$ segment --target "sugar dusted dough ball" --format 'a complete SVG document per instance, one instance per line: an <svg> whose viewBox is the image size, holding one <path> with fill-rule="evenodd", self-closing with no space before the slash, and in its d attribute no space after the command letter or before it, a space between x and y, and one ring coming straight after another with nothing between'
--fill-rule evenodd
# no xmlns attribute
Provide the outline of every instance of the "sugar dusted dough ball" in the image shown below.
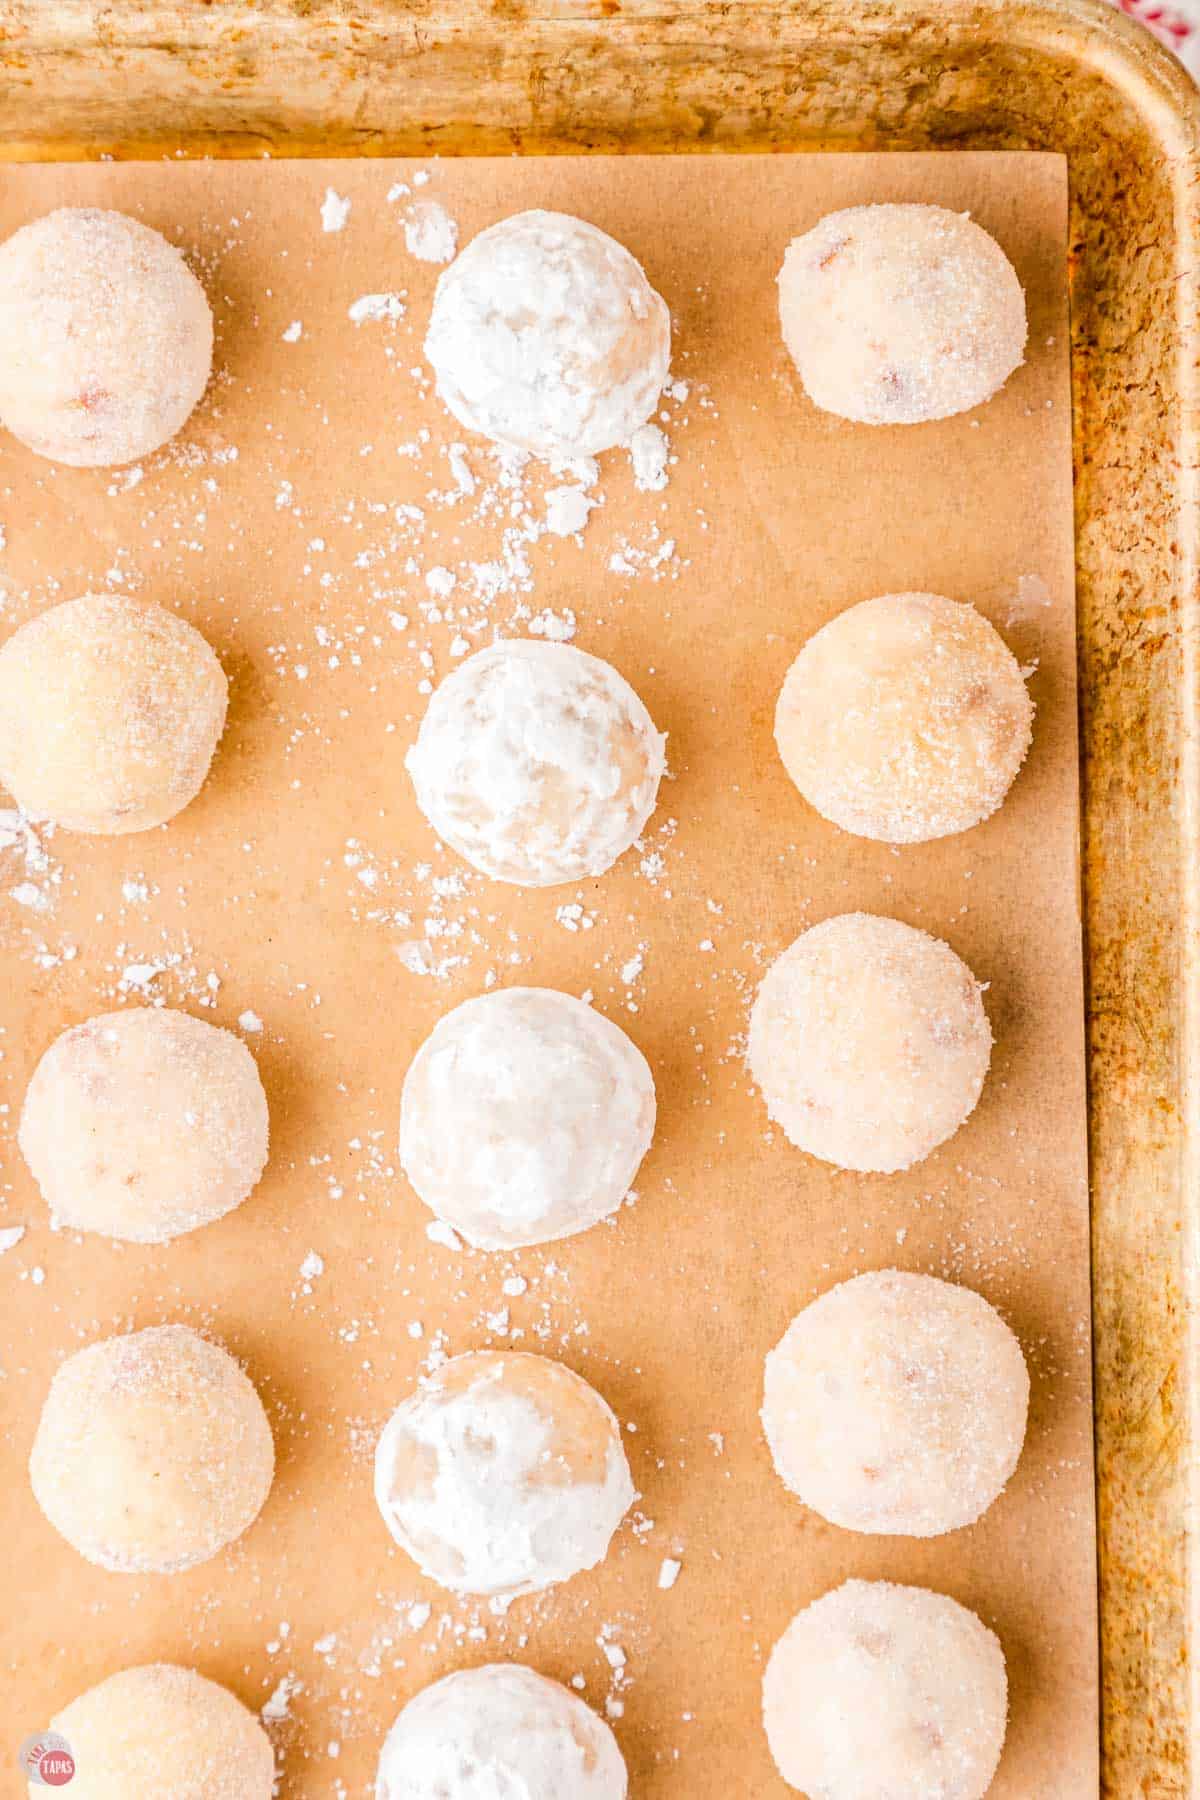
<svg viewBox="0 0 1200 1800"><path fill-rule="evenodd" d="M39 1422L30 1459L30 1478L36 1500L52 1525L86 1559L114 1572L177 1572L206 1561L248 1528L264 1505L274 1474L274 1452L270 1427L257 1392L233 1357L186 1326L167 1325L93 1342L64 1361L55 1374Z"/></svg>
<svg viewBox="0 0 1200 1800"><path fill-rule="evenodd" d="M564 460L624 445L652 414L669 371L670 313L634 257L620 244L590 223L564 214L534 210L514 215L478 234L438 280L425 347L443 402L464 426L494 440L550 460Z"/></svg>
<svg viewBox="0 0 1200 1800"><path fill-rule="evenodd" d="M822 627L801 650L786 677L776 711L775 734L782 760L800 792L827 820L857 835L892 843L921 842L966 830L990 816L1004 799L1028 751L1034 711L1019 664L990 623L971 606L931 594L911 593L878 597L849 608Z"/></svg>
<svg viewBox="0 0 1200 1800"><path fill-rule="evenodd" d="M920 203L859 206L830 214L789 245L778 282L783 336L811 400L823 410L866 424L912 424L959 414L988 400L1023 361L1027 330L1024 294L1011 262L993 238L966 215Z"/></svg>
<svg viewBox="0 0 1200 1800"><path fill-rule="evenodd" d="M256 1184L265 1166L268 1146L268 1106L253 1056L235 1034L170 1008L140 1007L98 1016L59 1035L39 1061L26 1094L19 1130L20 1148L57 1222L69 1228L141 1243L162 1243L217 1219L240 1204Z"/></svg>
<svg viewBox="0 0 1200 1800"><path fill-rule="evenodd" d="M1018 1340L993 1307L978 1293L931 1277L889 1270L864 1274L830 1290L799 1313L766 1361L763 1423L777 1471L787 1486L827 1521L852 1531L929 1537L974 1523L1001 1493L1017 1465L1025 1436L1030 1382Z"/></svg>
<svg viewBox="0 0 1200 1800"><path fill-rule="evenodd" d="M656 1110L654 1080L642 1054L619 1027L575 997L547 989L511 988L468 1000L442 1019L417 1053L404 1081L399 1155L405 1172L425 1204L479 1249L498 1250L541 1244L585 1230L618 1209L652 1140Z"/></svg>
<svg viewBox="0 0 1200 1800"><path fill-rule="evenodd" d="M189 1668L161 1663L123 1669L80 1695L55 1716L50 1727L68 1738L77 1770L69 1785L73 1800L184 1800L271 1800L275 1775L273 1747L255 1716L230 1691ZM29 1783L29 1800L44 1800L45 1787Z"/></svg>
<svg viewBox="0 0 1200 1800"><path fill-rule="evenodd" d="M127 463L156 451L180 430L205 391L212 364L213 322L206 294L179 250L153 229L119 212L64 207L23 226L0 246L0 421L36 454L70 466L103 466Z"/></svg>
<svg viewBox="0 0 1200 1800"><path fill-rule="evenodd" d="M0 780L25 812L78 832L119 835L161 825L188 804L202 787L225 722L228 683L214 652L192 625L151 602L92 594L60 604L22 625L0 649Z"/></svg>
<svg viewBox="0 0 1200 1800"><path fill-rule="evenodd" d="M392 1415L378 1443L375 1466L375 1497L390 1533L427 1575L453 1591L482 1595L530 1593L549 1587L599 1564L635 1495L617 1421L604 1400L581 1378L555 1361L529 1354L477 1352L452 1358Z"/></svg>
<svg viewBox="0 0 1200 1800"><path fill-rule="evenodd" d="M634 690L609 664L569 645L507 639L471 655L437 688L406 761L420 808L437 834L484 875L523 886L551 886L602 874L637 840L653 810L665 765L664 741Z"/></svg>
<svg viewBox="0 0 1200 1800"><path fill-rule="evenodd" d="M749 1065L770 1112L794 1145L843 1169L891 1173L921 1161L960 1127L977 1103L990 1060L992 1037L975 976L946 943L893 919L858 913L832 917L802 934L771 966L759 989L750 1020Z"/></svg>
<svg viewBox="0 0 1200 1800"><path fill-rule="evenodd" d="M548 1800L626 1800L628 1774L611 1728L569 1689L518 1664L493 1664L451 1674L421 1691L399 1714L384 1744L377 1777L376 1800Z"/></svg>
<svg viewBox="0 0 1200 1800"><path fill-rule="evenodd" d="M1007 1679L1005 1659L998 1639L975 1614L947 1596L920 1588L852 1579L799 1612L773 1650L764 1679L764 1720L771 1751L784 1780L813 1800L981 1800L996 1772L1007 1728Z"/></svg>

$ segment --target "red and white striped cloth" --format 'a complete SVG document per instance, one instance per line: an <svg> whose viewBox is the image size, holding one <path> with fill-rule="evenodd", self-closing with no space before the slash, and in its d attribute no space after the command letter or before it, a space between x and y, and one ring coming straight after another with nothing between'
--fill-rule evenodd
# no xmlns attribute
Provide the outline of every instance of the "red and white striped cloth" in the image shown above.
<svg viewBox="0 0 1200 1800"><path fill-rule="evenodd" d="M1200 0L1112 0L1124 13L1142 23L1161 41L1175 51L1194 78L1200 81Z"/></svg>

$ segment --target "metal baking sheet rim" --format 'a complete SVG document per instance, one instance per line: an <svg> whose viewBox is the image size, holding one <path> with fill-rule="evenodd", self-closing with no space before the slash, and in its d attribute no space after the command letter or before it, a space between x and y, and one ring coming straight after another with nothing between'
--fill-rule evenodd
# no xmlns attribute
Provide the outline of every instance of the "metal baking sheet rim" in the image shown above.
<svg viewBox="0 0 1200 1800"><path fill-rule="evenodd" d="M1087 950L1093 1270L1103 1683L1103 1792L1120 1797L1186 1795L1200 1782L1200 1675L1194 1673L1193 1578L1200 1528L1196 1448L1200 1098L1200 731L1200 604L1200 94L1166 50L1101 0L880 0L857 12L849 0L683 0L668 11L650 0L601 0L592 14L545 0L430 0L415 14L378 0L347 7L293 0L229 0L217 11L175 0L110 8L0 0L0 160L162 154L339 154L646 149L1028 148L1065 150L1070 164L1073 239L1072 322L1084 810L1081 887Z"/></svg>

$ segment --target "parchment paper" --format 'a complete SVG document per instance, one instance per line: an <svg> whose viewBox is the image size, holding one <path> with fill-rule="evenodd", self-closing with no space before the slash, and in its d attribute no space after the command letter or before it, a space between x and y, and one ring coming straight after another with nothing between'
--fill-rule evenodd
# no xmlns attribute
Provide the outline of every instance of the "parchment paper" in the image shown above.
<svg viewBox="0 0 1200 1800"><path fill-rule="evenodd" d="M154 1658L192 1663L259 1707L274 1693L285 1796L363 1795L385 1730L407 1696L452 1667L514 1656L567 1681L612 1715L639 1800L783 1796L758 1719L762 1662L795 1610L849 1575L927 1583L976 1608L1004 1641L1013 1708L996 1800L1078 1800L1097 1791L1097 1686L1067 313L1066 165L1054 156L975 154L462 162L404 163L9 166L0 187L0 232L61 203L116 205L148 219L195 255L218 315L218 380L180 441L137 473L56 469L0 436L0 630L90 586L138 592L177 608L209 635L233 681L230 723L205 791L168 829L118 840L54 837L0 851L0 1223L28 1229L0 1261L1 1541L10 1560L0 1637L0 1791L16 1791L15 1747L73 1695L120 1666ZM637 493L624 454L607 456L584 540L509 540L557 477L530 471L515 515L475 517L497 468L415 375L436 270L406 253L403 210L432 197L470 234L514 209L540 204L583 214L630 245L674 310L680 390L664 404L675 461L664 493ZM774 1476L758 1423L762 1358L800 1306L853 1272L890 1265L945 1274L984 1291L1018 1330L1034 1375L1029 1441L1011 1488L976 1527L930 1542L859 1537L823 1525ZM459 1254L435 1244L394 1157L400 1086L409 1058L439 1016L489 979L589 991L651 1058L661 1102L657 1140L618 1224L519 1258ZM576 614L576 643L616 662L668 733L671 774L642 850L584 889L521 893L484 883L439 849L417 812L401 762L433 683L455 665L460 621L429 619L431 568L451 570L471 646ZM504 1343L561 1356L605 1393L622 1420L641 1501L602 1569L501 1616L438 1592L391 1545L370 1495L376 1431L434 1353ZM900 852L839 834L794 792L772 746L772 708L788 662L816 626L856 599L916 587L973 601L1030 664L1038 713L1033 753L1000 815L970 834ZM762 968L810 922L855 908L888 912L946 937L984 980L998 1046L980 1108L948 1146L902 1177L840 1175L774 1139L741 1062L747 1008ZM262 1518L232 1551L182 1577L129 1579L90 1568L58 1539L32 1502L24 1464L49 1375L66 1352L105 1332L174 1319L204 1326L242 1357L272 1412L280 1471ZM151 995L243 1030L259 1059L272 1110L272 1163L258 1192L232 1217L169 1247L148 1250L54 1233L14 1142L23 1087L40 1052L66 1024ZM774 279L787 241L833 207L888 197L967 207L1011 255L1030 296L1029 362L986 409L936 426L870 431L816 413L802 394L778 339ZM361 294L405 290L405 318L352 325L347 309ZM323 232L318 209L328 185L352 202L343 230ZM446 447L459 441L478 489L462 488ZM673 1589L656 1586L664 1557L683 1564Z"/></svg>

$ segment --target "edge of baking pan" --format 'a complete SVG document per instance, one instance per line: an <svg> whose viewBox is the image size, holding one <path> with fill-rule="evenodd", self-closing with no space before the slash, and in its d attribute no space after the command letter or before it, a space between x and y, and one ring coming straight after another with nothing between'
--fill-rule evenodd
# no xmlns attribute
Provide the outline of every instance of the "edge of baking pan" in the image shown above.
<svg viewBox="0 0 1200 1800"><path fill-rule="evenodd" d="M1072 217L1072 323L1084 808L1082 874L1087 949L1096 1397L1103 1688L1103 1791L1116 1797L1185 1795L1200 1781L1199 1688L1191 1667L1197 1480L1197 1096L1200 942L1196 849L1200 794L1197 736L1198 370L1200 366L1200 96L1169 53L1100 0L741 0L409 0L224 0L223 4L0 0L0 159L183 155L947 148L1056 148L1069 157Z"/></svg>

